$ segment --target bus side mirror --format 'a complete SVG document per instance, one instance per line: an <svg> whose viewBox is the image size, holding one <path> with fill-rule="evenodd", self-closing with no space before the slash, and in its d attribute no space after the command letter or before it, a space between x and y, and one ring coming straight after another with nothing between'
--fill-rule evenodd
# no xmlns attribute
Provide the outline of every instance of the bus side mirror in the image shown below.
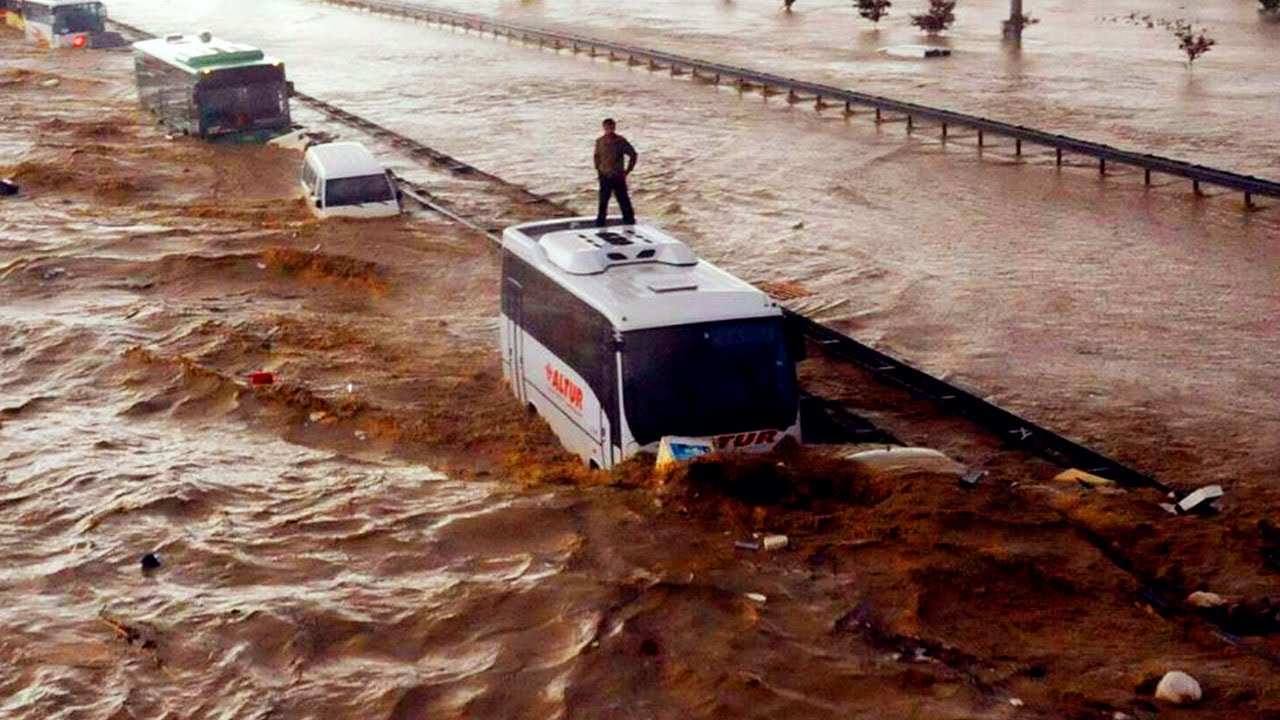
<svg viewBox="0 0 1280 720"><path fill-rule="evenodd" d="M807 349L801 320L795 317L787 316L784 321L784 328L785 340L789 354L794 362L799 362L807 358Z"/></svg>

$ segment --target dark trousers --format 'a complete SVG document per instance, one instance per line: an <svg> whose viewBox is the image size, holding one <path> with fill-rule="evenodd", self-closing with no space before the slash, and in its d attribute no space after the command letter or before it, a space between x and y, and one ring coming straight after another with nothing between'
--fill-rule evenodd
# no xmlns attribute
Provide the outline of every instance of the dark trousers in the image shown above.
<svg viewBox="0 0 1280 720"><path fill-rule="evenodd" d="M611 195L616 195L623 218L624 224L635 224L635 218L634 211L629 196L625 176L599 176L599 198L597 220L597 224L603 226L606 221L608 204Z"/></svg>

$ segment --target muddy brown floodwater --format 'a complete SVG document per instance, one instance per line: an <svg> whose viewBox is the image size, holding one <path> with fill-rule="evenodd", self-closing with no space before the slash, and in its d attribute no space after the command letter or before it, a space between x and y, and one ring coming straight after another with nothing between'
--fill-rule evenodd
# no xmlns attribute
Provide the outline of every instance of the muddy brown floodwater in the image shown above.
<svg viewBox="0 0 1280 720"><path fill-rule="evenodd" d="M1167 517L1151 492L1099 492L1053 481L1056 470L818 356L802 365L806 385L865 412L904 438L936 445L992 471L979 487L963 491L948 475L881 475L808 451L691 467L664 478L637 461L611 474L585 471L507 395L494 351L496 266L488 241L421 214L372 223L314 222L294 194L298 154L276 147L216 146L162 136L133 106L128 53L39 54L0 34L0 175L14 175L25 193L0 204L0 715L35 720L162 718L943 718L1280 717L1273 630L1275 573L1263 566L1255 512L1206 519ZM1201 679L1206 699L1192 710L1154 704L1153 681L1175 667ZM1216 619L1245 637L1228 644L1180 599L1201 586L1228 595L1234 615ZM787 550L756 554L733 548L754 531L789 534ZM248 372L273 371L275 384L250 387ZM147 552L159 554L159 569L138 568Z"/></svg>

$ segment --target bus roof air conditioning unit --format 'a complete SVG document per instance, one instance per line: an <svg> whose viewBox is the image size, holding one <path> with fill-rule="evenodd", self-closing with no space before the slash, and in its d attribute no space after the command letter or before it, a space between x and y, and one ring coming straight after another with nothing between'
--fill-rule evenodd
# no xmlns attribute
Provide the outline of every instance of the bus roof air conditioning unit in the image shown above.
<svg viewBox="0 0 1280 720"><path fill-rule="evenodd" d="M694 266L698 261L691 249L682 242L653 228L637 227L621 230L571 230L549 233L541 237L538 243L551 263L571 274L586 275L602 273L614 266L641 263L654 263L676 266Z"/></svg>

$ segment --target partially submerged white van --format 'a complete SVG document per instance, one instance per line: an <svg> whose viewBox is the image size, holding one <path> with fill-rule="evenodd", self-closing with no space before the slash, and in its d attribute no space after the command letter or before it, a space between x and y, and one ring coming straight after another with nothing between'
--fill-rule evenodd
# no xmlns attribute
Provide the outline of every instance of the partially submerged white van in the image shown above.
<svg viewBox="0 0 1280 720"><path fill-rule="evenodd" d="M388 173L363 145L351 141L313 145L305 153L301 182L309 205L314 213L321 218L338 217L370 218L394 216L400 213L400 205L396 189Z"/></svg>

